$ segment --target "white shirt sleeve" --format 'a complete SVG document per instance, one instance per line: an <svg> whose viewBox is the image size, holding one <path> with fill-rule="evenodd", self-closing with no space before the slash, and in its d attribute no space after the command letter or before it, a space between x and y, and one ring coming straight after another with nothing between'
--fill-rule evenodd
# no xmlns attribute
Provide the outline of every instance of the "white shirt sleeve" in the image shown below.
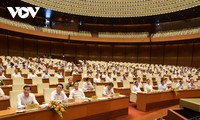
<svg viewBox="0 0 200 120"><path fill-rule="evenodd" d="M5 94L3 90L0 88L0 94L3 95Z"/></svg>
<svg viewBox="0 0 200 120"><path fill-rule="evenodd" d="M19 94L17 97L17 108L21 108L25 107L25 106L21 104L21 100L22 94Z"/></svg>

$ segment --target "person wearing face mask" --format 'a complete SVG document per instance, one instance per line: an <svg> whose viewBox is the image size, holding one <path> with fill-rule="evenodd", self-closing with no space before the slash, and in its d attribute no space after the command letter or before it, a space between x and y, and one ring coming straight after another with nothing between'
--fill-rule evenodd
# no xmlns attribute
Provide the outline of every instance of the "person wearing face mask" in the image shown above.
<svg viewBox="0 0 200 120"><path fill-rule="evenodd" d="M19 108L26 109L27 107L27 105L33 104L37 104L39 107L39 104L36 99L34 94L32 93L31 92L31 86L27 85L26 84L23 88L23 93L19 94L17 97L17 107Z"/></svg>

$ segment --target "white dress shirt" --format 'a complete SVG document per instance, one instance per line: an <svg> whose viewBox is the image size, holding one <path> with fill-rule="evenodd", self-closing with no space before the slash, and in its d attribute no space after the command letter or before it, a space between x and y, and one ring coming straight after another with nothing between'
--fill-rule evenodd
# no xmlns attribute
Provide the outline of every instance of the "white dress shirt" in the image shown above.
<svg viewBox="0 0 200 120"><path fill-rule="evenodd" d="M82 89L84 90L88 90L89 89L94 88L91 82L84 82L83 85Z"/></svg>
<svg viewBox="0 0 200 120"><path fill-rule="evenodd" d="M103 91L103 95L109 96L113 94L114 94L114 92L113 88L109 90L107 86L105 87L104 87Z"/></svg>
<svg viewBox="0 0 200 120"><path fill-rule="evenodd" d="M138 85L139 86L134 85L132 91L134 93L141 92L140 86Z"/></svg>
<svg viewBox="0 0 200 120"><path fill-rule="evenodd" d="M70 94L69 98L73 98L78 99L76 98L81 99L85 99L85 95L82 89L79 88L78 90L74 89L70 92Z"/></svg>
<svg viewBox="0 0 200 120"><path fill-rule="evenodd" d="M144 87L144 92L147 92L149 90L151 93L153 90L153 88L151 84L145 84Z"/></svg>
<svg viewBox="0 0 200 120"><path fill-rule="evenodd" d="M21 74L19 73L15 74L17 73L13 73L12 76L12 78L17 77L21 77Z"/></svg>
<svg viewBox="0 0 200 120"><path fill-rule="evenodd" d="M24 107L30 104L38 104L39 106L39 104L36 99L34 94L33 93L29 93L29 96L27 97L23 94L25 93L22 93L18 95L17 98L17 104L18 102L17 107L20 108Z"/></svg>
<svg viewBox="0 0 200 120"><path fill-rule="evenodd" d="M46 79L50 77L50 75L49 74L45 74L45 72L42 76L43 79Z"/></svg>
<svg viewBox="0 0 200 120"><path fill-rule="evenodd" d="M61 91L61 93L59 95L55 89L51 94L50 100L52 101L55 100L63 100L67 99L67 97L65 93L63 92L65 91Z"/></svg>
<svg viewBox="0 0 200 120"><path fill-rule="evenodd" d="M160 84L159 83L158 88L159 91L168 90L168 88L166 84L162 85L164 84Z"/></svg>
<svg viewBox="0 0 200 120"><path fill-rule="evenodd" d="M37 77L37 74L33 74L32 73L28 74L28 79L32 79L33 77Z"/></svg>
<svg viewBox="0 0 200 120"><path fill-rule="evenodd" d="M111 77L106 77L106 82L113 82L113 78Z"/></svg>
<svg viewBox="0 0 200 120"><path fill-rule="evenodd" d="M96 82L101 82L101 79L99 78L95 78L97 77L93 78L93 80L96 84Z"/></svg>

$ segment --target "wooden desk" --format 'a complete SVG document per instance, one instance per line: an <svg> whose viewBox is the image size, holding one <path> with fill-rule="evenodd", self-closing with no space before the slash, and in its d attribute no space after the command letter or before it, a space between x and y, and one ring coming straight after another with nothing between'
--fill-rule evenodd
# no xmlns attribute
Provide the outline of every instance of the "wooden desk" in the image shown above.
<svg viewBox="0 0 200 120"><path fill-rule="evenodd" d="M6 110L10 105L9 98L6 98L0 97L0 110Z"/></svg>
<svg viewBox="0 0 200 120"><path fill-rule="evenodd" d="M10 108L10 105L9 98L6 98L0 97L0 110L6 110L9 106ZM37 100L39 104L42 104L44 101L44 95L43 94L35 93L34 93ZM96 95L95 92L96 91L88 91L84 92L85 96L90 98L91 97ZM67 91L65 93L69 98L69 92Z"/></svg>
<svg viewBox="0 0 200 120"><path fill-rule="evenodd" d="M130 88L125 88L121 87L123 88L114 88L114 92L117 93L119 93L123 95L130 96L131 91Z"/></svg>
<svg viewBox="0 0 200 120"><path fill-rule="evenodd" d="M80 104L70 105L67 109L63 114L63 118L67 120L78 119L84 120L89 119L94 119L92 120L101 119L112 119L119 116L128 114L129 98L127 97L122 97L118 98L112 99L98 101L94 102L84 103ZM22 113L18 114L13 112L9 112L9 110L6 110L6 112L0 112L0 120L37 120L46 118L44 119L47 120L61 120L61 119L53 109L49 110L40 110L29 112Z"/></svg>
<svg viewBox="0 0 200 120"><path fill-rule="evenodd" d="M197 90L186 90L178 91L179 94L177 95L173 92L168 91L168 92L149 93L137 93L137 102L136 100L137 108L138 110L145 111L155 108L166 107L173 105L175 105L179 103L179 99L182 98L193 98L191 97L195 98L200 97L200 89L195 89Z"/></svg>
<svg viewBox="0 0 200 120"><path fill-rule="evenodd" d="M84 93L86 97L92 98L91 97L96 95L95 91L85 91Z"/></svg>

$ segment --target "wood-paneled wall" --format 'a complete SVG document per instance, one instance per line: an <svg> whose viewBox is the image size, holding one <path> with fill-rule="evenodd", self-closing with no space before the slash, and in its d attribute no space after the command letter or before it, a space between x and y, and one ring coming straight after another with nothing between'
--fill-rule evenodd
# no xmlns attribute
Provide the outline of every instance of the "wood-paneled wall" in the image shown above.
<svg viewBox="0 0 200 120"><path fill-rule="evenodd" d="M18 56L31 57L37 56L41 57L46 56L50 56L60 58L64 55L66 60L75 61L80 59L93 60L113 61L126 62L148 63L155 64L166 64L170 65L189 66L200 67L200 44L199 39L195 41L191 40L191 42L166 43L156 44L133 44L127 45L95 43L80 43L58 42L50 40L46 41L38 39L34 39L5 35L1 34L0 37L0 55Z"/></svg>

